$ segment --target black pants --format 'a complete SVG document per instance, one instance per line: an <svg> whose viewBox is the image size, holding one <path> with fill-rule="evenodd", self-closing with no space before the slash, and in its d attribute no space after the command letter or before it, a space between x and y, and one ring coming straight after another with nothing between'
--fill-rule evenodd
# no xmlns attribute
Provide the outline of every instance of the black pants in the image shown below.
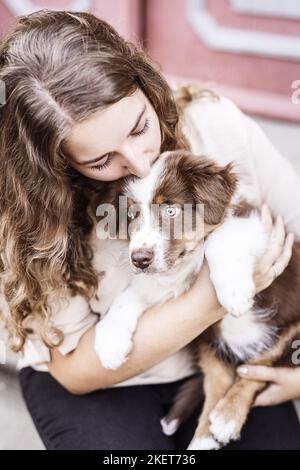
<svg viewBox="0 0 300 470"><path fill-rule="evenodd" d="M34 423L46 448L50 450L56 449L129 450L185 450L191 440L196 427L201 408L200 406L172 437L166 436L161 432L160 420L169 408L179 386L185 379L167 384L143 385L104 389L84 395L73 395L68 392L47 372L39 372L29 367L19 370L19 379L23 396ZM243 429L241 441L229 443L225 449L252 450L257 449L300 450L300 426L292 403L288 402L278 406L262 408L253 408Z"/></svg>

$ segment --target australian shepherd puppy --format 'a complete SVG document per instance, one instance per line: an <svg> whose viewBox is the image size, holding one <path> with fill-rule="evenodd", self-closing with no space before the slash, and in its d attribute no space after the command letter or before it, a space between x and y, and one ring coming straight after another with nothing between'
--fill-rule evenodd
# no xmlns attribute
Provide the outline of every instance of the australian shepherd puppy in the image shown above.
<svg viewBox="0 0 300 470"><path fill-rule="evenodd" d="M260 220L260 208L252 206L247 199L231 164L221 167L207 157L194 155L186 150L163 152L153 165L150 174L142 179L131 176L109 183L105 193L99 195L100 204L97 208L97 226L90 239L94 252L94 265L101 277L97 294L90 302L92 310L102 316L96 327L95 349L104 367L116 369L125 362L132 347L132 340L139 318L146 309L180 295L191 287L202 265L204 253L209 265L211 278L220 302L228 312L223 319L209 328L194 341L196 360L203 375L205 398L203 410L189 449L216 449L238 437L257 393L267 384L244 379L235 374L236 367L242 363L294 366L292 345L300 331L300 242L294 243L291 259L286 269L268 288L256 295L253 277L256 261L264 252L269 239ZM172 434L191 413L202 398L202 385L200 376L184 383L167 417L161 421L164 433Z"/></svg>

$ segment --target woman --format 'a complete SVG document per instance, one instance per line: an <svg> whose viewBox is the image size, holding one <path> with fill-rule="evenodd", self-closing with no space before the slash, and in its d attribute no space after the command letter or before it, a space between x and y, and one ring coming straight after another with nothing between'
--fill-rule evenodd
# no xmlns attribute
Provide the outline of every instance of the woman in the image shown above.
<svg viewBox="0 0 300 470"><path fill-rule="evenodd" d="M184 148L211 153L220 161L235 160L240 164L240 171L257 201L267 203L274 214L283 216L288 229L300 236L300 212L294 205L300 190L299 179L290 166L275 150L250 118L246 117L230 102L205 92L194 93L191 88L181 88L174 94L144 52L120 37L112 27L88 13L41 11L18 19L13 29L2 42L0 50L0 77L6 85L7 101L1 109L1 210L1 283L6 323L12 348L20 353L19 376L23 395L32 418L47 449L161 449L168 450L185 449L193 435L200 409L171 437L162 434L160 420L169 407L180 384L195 373L188 345L195 338L225 314L217 299L205 264L192 288L177 299L147 310L141 318L134 339L134 348L127 363L115 371L104 369L93 350L94 326L98 318L89 308L88 302L97 288L98 278L91 261L93 255L86 239L94 226L88 201L111 181L130 174L140 177L146 176L161 151ZM300 436L298 423L291 401L274 407L254 408L245 427L241 441L227 448L299 448ZM293 235L284 236L283 220L279 217L274 227L276 236L257 267L254 277L257 292L267 287L285 268L290 258ZM272 405L300 396L299 372L255 369L265 380L265 373L279 390L272 402L272 388L257 398L257 404ZM271 233L272 221L265 206L262 215L267 230ZM67 291L73 294L71 303L67 306L60 303ZM278 170L287 177L281 184L272 172ZM293 387L292 393L285 383L286 378ZM271 186L276 181L275 192Z"/></svg>

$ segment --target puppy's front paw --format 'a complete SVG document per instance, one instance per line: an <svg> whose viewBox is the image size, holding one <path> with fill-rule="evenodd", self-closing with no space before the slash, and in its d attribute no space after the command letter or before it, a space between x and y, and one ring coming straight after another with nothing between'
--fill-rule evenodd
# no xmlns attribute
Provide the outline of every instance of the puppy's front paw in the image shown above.
<svg viewBox="0 0 300 470"><path fill-rule="evenodd" d="M250 311L253 306L255 293L255 286L252 280L246 281L245 279L241 281L233 283L229 283L224 286L217 288L217 295L220 302L227 311L227 312L235 317L239 317L245 314Z"/></svg>
<svg viewBox="0 0 300 470"><path fill-rule="evenodd" d="M111 319L104 317L104 319L99 322L96 327L95 342L95 350L103 366L108 369L118 369L122 364L126 362L128 355L132 348L132 336L131 332L112 321Z"/></svg>
<svg viewBox="0 0 300 470"><path fill-rule="evenodd" d="M219 403L215 409L211 413L209 417L211 423L210 430L215 439L221 444L224 445L228 444L232 440L238 440L240 436L240 432L242 424L238 419L237 415L236 417L237 412L230 408L227 403L225 398L219 402Z"/></svg>
<svg viewBox="0 0 300 470"><path fill-rule="evenodd" d="M192 440L187 449L188 450L217 450L221 448L220 443L219 443L215 440L213 436L209 435L198 438Z"/></svg>

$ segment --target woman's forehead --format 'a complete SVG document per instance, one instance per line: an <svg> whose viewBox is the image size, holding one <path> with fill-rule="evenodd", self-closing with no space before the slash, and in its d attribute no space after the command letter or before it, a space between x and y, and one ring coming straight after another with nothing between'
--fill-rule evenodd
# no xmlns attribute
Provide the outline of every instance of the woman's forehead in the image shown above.
<svg viewBox="0 0 300 470"><path fill-rule="evenodd" d="M67 151L71 155L79 155L88 158L93 158L93 152L99 153L99 140L104 154L106 148L110 148L120 140L127 136L134 124L137 116L145 103L145 95L139 90L132 95L124 98L102 110L97 111L87 119L79 123L75 124L66 140L64 145Z"/></svg>

